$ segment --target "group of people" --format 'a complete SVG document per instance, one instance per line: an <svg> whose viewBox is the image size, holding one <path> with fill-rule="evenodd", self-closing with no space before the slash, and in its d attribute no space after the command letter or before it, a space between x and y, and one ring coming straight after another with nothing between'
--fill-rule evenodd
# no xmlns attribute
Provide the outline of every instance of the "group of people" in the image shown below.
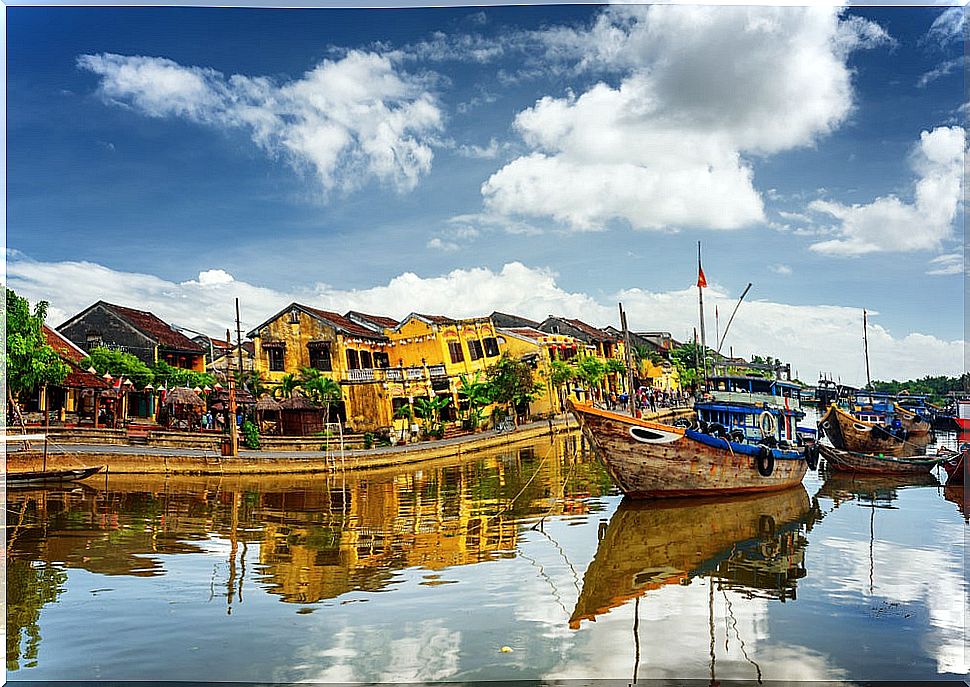
<svg viewBox="0 0 970 687"><path fill-rule="evenodd" d="M689 397L680 390L673 391L649 387L639 386L634 395L636 406L641 412L657 412L658 409L689 405ZM629 399L628 394L624 393L618 395L611 391L607 400L608 407L615 410L619 407L626 407Z"/></svg>

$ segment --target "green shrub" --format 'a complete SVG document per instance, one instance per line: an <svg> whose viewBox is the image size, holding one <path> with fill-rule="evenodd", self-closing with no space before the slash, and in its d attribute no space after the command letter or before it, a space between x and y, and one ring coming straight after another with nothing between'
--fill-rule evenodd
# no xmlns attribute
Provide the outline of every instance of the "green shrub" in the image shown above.
<svg viewBox="0 0 970 687"><path fill-rule="evenodd" d="M256 424L248 420L246 420L242 425L243 438L244 444L248 449L256 450L260 448L259 430Z"/></svg>

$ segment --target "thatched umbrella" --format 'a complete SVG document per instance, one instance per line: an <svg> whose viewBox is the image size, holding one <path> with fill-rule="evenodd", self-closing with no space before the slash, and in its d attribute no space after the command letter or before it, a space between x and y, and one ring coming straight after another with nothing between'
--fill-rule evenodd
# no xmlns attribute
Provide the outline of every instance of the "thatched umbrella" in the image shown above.
<svg viewBox="0 0 970 687"><path fill-rule="evenodd" d="M279 424L281 404L269 396L264 396L256 402L255 409L257 416L257 421L261 431L270 430L278 433L280 430ZM275 414L275 419L267 421L264 416L268 413Z"/></svg>
<svg viewBox="0 0 970 687"><path fill-rule="evenodd" d="M170 415L178 424L184 423L185 428L191 429L199 424L199 417L205 409L205 403L193 390L183 387L177 387L168 391L165 398L165 405L171 408Z"/></svg>

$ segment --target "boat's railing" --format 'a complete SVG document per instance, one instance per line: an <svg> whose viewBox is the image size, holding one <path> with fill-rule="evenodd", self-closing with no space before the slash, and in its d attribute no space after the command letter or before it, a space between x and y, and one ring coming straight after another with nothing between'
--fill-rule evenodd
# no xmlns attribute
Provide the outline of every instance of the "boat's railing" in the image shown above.
<svg viewBox="0 0 970 687"><path fill-rule="evenodd" d="M720 402L761 406L766 405L773 408L786 408L786 397L768 394L739 392L716 391L716 390L711 392L713 399ZM800 402L798 399L789 397L787 407L792 410L800 410Z"/></svg>

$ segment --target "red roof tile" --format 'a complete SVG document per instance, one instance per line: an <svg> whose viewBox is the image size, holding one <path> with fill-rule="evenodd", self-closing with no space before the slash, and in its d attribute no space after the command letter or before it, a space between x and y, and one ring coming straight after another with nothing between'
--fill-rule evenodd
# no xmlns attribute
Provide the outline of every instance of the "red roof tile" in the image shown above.
<svg viewBox="0 0 970 687"><path fill-rule="evenodd" d="M388 317L368 314L357 311L349 311L344 316L348 318L355 316L361 319L367 320L385 328L392 328L398 325L398 321Z"/></svg>
<svg viewBox="0 0 970 687"><path fill-rule="evenodd" d="M79 363L88 355L86 353L64 337L59 333L46 325L43 325L43 333L47 344L56 350L60 357L70 362Z"/></svg>
<svg viewBox="0 0 970 687"><path fill-rule="evenodd" d="M327 321L345 333L354 336L370 339L383 339L386 338L374 331L356 323L335 312L321 310L307 306L300 305L300 307L319 318Z"/></svg>
<svg viewBox="0 0 970 687"><path fill-rule="evenodd" d="M102 302L104 306L156 341L160 346L179 350L203 352L203 348L199 343L192 340L181 333L173 329L166 323L152 313Z"/></svg>
<svg viewBox="0 0 970 687"><path fill-rule="evenodd" d="M563 318L563 320L582 332L598 341L614 341L617 339L604 331L587 324L577 319L571 319Z"/></svg>

